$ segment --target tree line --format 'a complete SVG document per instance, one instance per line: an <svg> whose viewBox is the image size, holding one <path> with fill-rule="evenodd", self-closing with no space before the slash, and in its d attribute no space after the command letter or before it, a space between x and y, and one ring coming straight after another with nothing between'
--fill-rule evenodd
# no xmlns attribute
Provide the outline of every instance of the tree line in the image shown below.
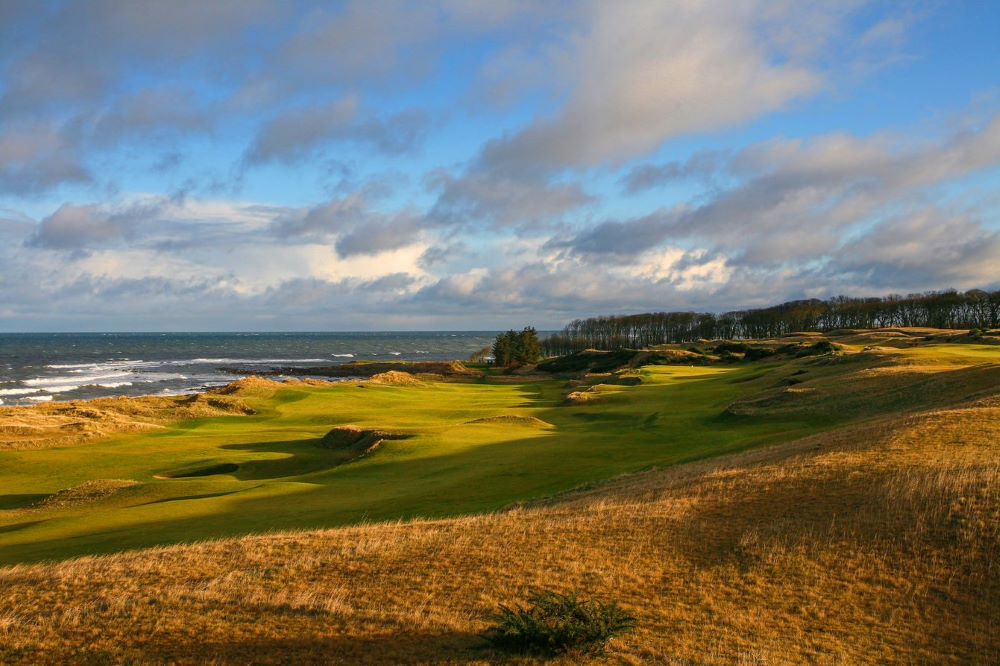
<svg viewBox="0 0 1000 666"><path fill-rule="evenodd" d="M536 330L529 326L519 332L512 330L499 334L492 345L492 352L495 364L504 367L537 363L542 357L542 345Z"/></svg>
<svg viewBox="0 0 1000 666"><path fill-rule="evenodd" d="M560 332L542 340L542 351L547 355L561 355L588 348L606 349L641 348L657 344L691 342L700 339L749 339L777 337L795 332L819 332L850 328L923 327L951 329L983 329L1000 327L1000 291L971 290L964 292L950 290L917 294L862 298L839 296L825 300L813 299L792 301L765 308L732 311L720 314L687 312L664 312L588 318L573 321Z"/></svg>

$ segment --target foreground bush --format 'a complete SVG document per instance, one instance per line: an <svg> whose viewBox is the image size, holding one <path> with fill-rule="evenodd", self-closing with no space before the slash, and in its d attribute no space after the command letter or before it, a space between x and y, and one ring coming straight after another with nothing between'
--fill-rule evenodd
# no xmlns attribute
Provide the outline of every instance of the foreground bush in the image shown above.
<svg viewBox="0 0 1000 666"><path fill-rule="evenodd" d="M493 616L495 624L483 634L488 643L495 648L513 652L532 652L553 654L578 649L588 651L599 651L609 639L632 630L636 623L634 616L619 607L616 602L606 603L594 600L581 599L576 593L566 595L545 591L532 594L526 607L501 606L500 611Z"/></svg>

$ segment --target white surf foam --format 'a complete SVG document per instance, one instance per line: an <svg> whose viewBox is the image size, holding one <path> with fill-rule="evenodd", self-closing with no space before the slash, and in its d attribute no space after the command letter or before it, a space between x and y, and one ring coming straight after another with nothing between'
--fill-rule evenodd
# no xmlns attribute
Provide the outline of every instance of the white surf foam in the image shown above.
<svg viewBox="0 0 1000 666"><path fill-rule="evenodd" d="M0 395L13 396L27 395L29 394L38 393L39 389L34 388L30 389L13 388L11 389L0 389Z"/></svg>
<svg viewBox="0 0 1000 666"><path fill-rule="evenodd" d="M41 377L23 380L24 385L47 391L56 392L51 389L72 390L63 388L69 386L76 387L103 383L109 381L115 381L127 377L132 377L134 373L127 371L111 371L99 374L85 375L68 375L48 377Z"/></svg>
<svg viewBox="0 0 1000 666"><path fill-rule="evenodd" d="M185 363L197 364L233 363L246 364L296 363L304 363L323 362L328 359L322 358L309 358L257 359L222 358L196 358ZM175 363L184 363L186 362L172 362Z"/></svg>

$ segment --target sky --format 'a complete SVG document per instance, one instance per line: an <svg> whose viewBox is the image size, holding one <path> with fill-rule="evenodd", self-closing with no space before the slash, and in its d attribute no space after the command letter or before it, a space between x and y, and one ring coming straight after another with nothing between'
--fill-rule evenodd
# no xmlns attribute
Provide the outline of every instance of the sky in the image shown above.
<svg viewBox="0 0 1000 666"><path fill-rule="evenodd" d="M796 299L1000 287L1000 3L971 1L635 0L563 2L474 1L104 0L68 2L0 0L0 331L491 330L528 325L551 330L581 316L667 310L726 311Z"/></svg>

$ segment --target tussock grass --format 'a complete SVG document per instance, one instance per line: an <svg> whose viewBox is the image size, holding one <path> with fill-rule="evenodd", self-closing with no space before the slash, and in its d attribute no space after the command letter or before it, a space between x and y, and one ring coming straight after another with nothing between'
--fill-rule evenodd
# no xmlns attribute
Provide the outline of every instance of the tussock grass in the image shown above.
<svg viewBox="0 0 1000 666"><path fill-rule="evenodd" d="M424 383L412 374L394 370L373 375L367 381L374 384L401 386L418 386Z"/></svg>
<svg viewBox="0 0 1000 666"><path fill-rule="evenodd" d="M526 604L504 605L493 615L494 624L483 635L488 643L499 650L516 653L560 654L574 652L581 655L599 653L610 639L635 629L635 617L614 603L582 598L576 593L563 594L549 591L536 591L530 596Z"/></svg>

